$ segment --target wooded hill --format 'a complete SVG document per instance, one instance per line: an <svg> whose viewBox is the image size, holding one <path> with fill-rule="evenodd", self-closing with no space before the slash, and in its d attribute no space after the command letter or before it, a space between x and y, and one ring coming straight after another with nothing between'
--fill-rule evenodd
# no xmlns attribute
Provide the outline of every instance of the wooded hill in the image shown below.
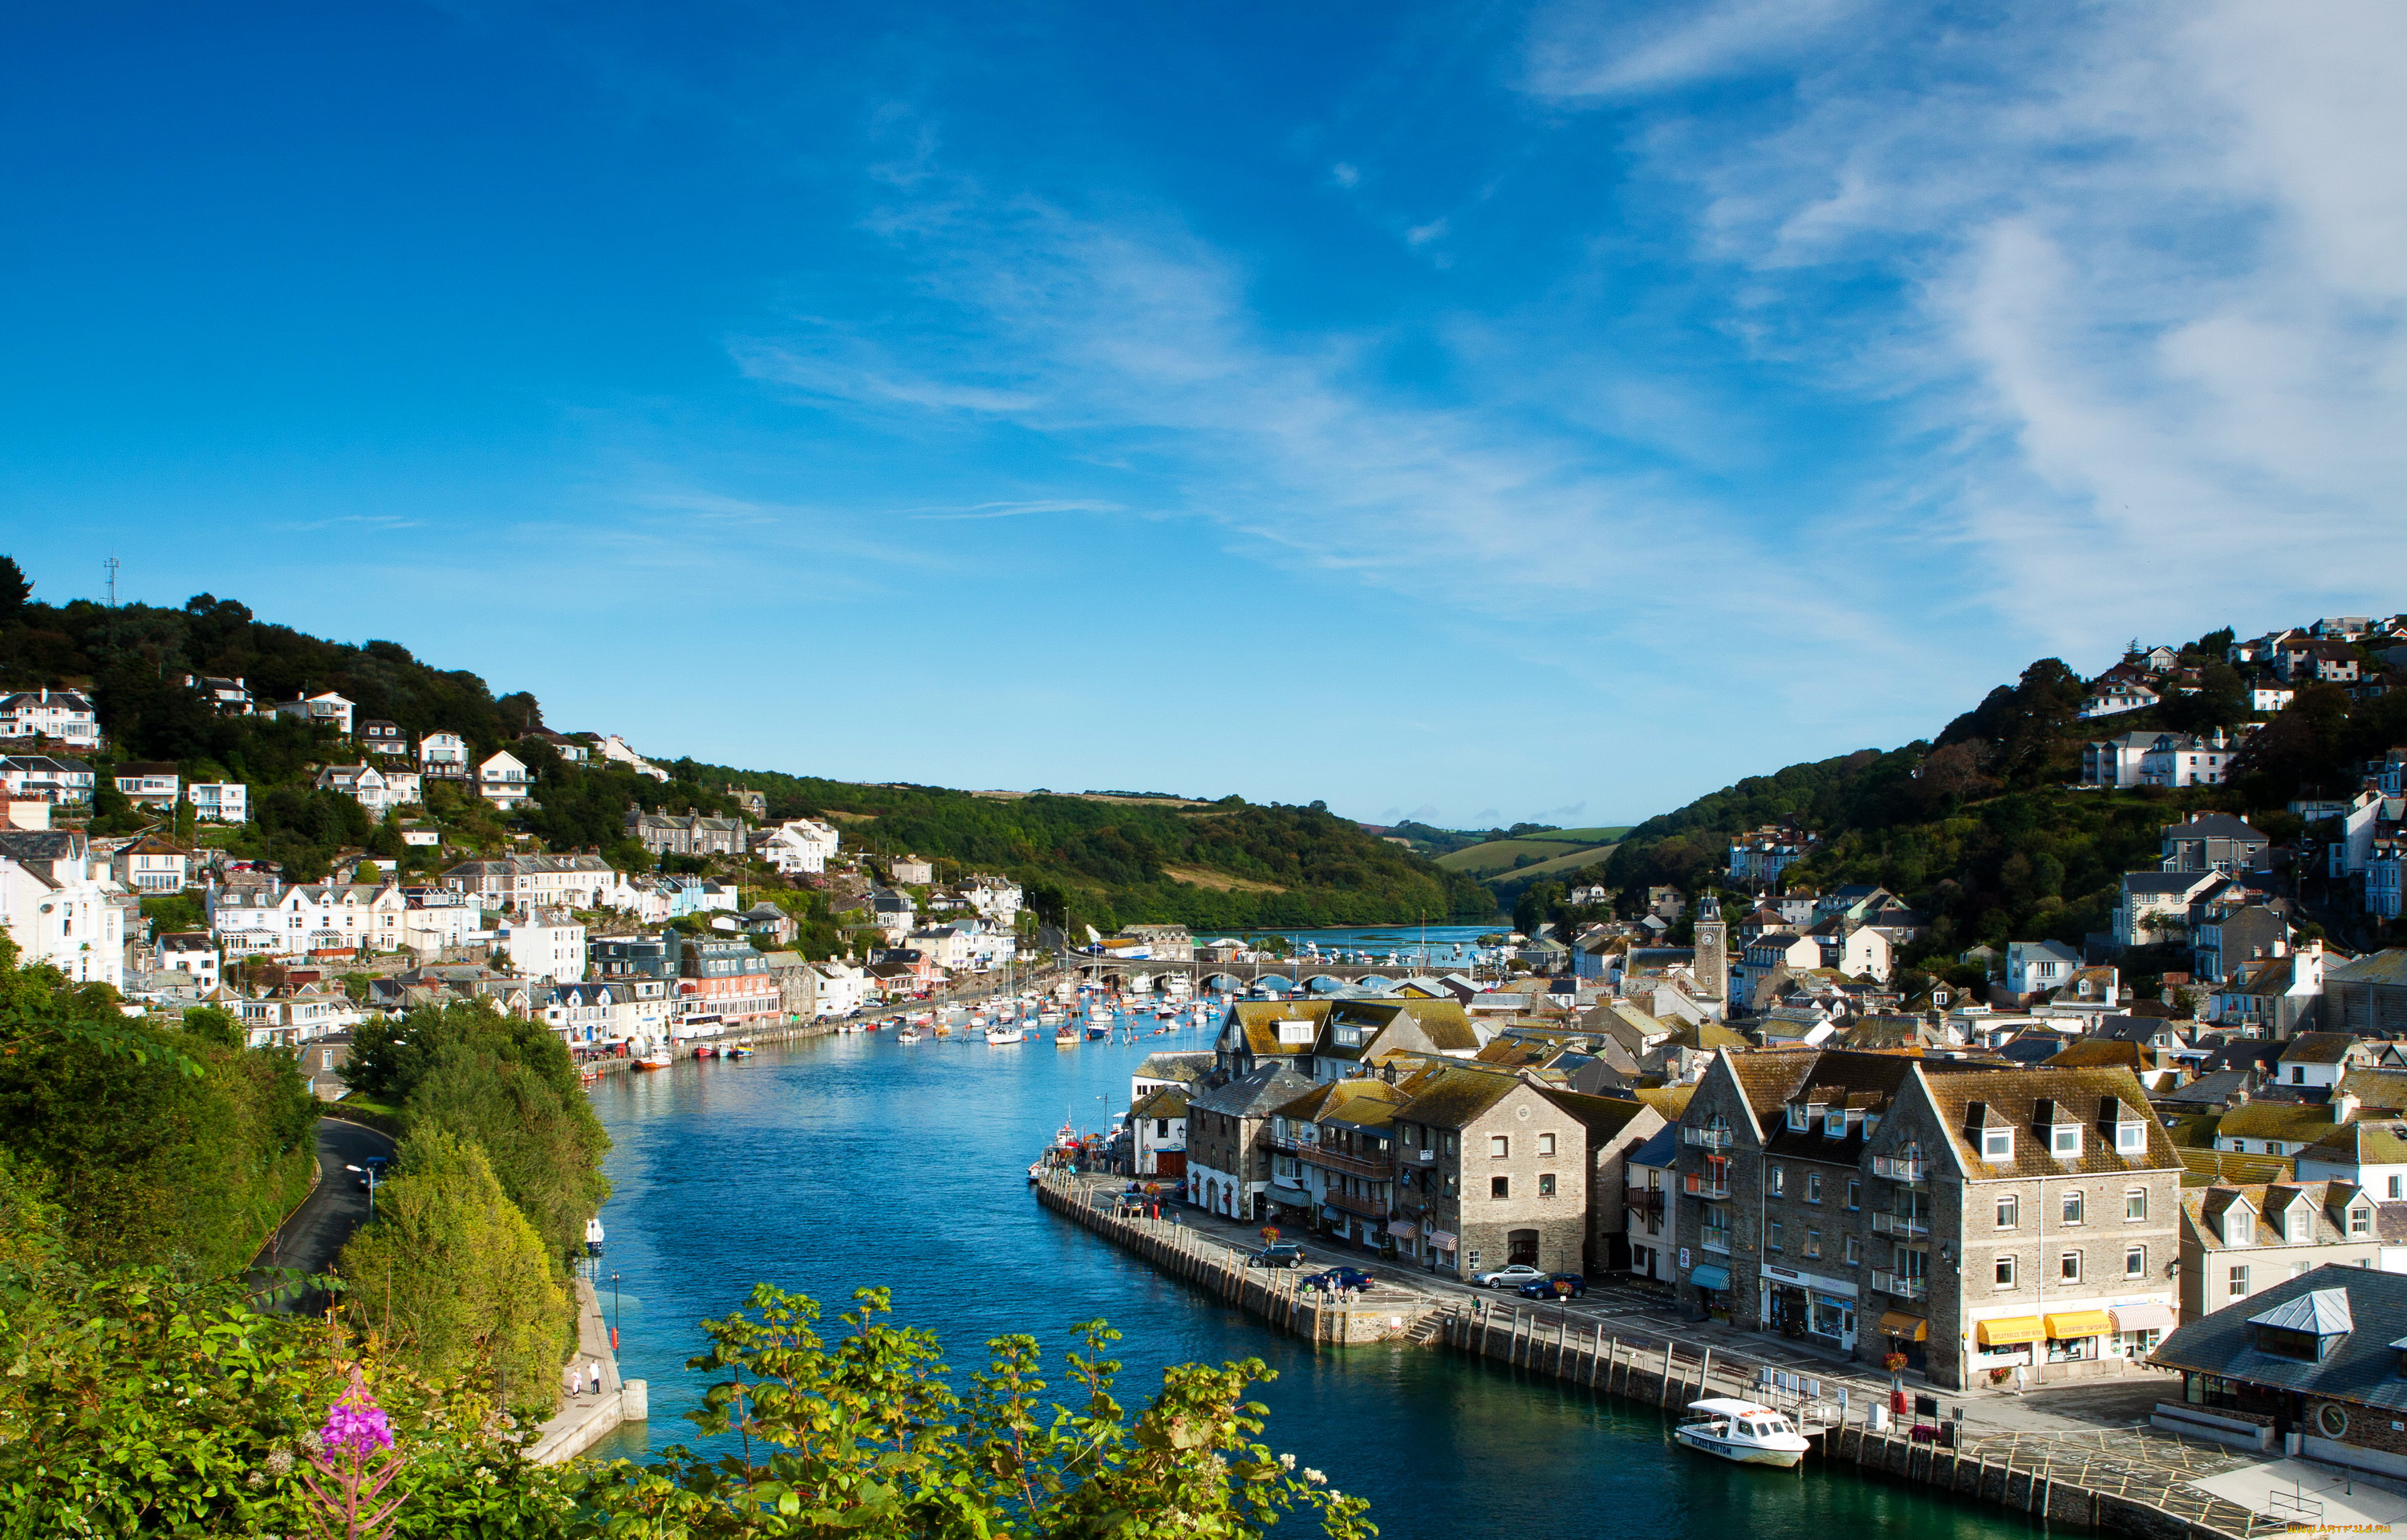
<svg viewBox="0 0 2407 1540"><path fill-rule="evenodd" d="M1916 956L1950 955L1973 943L2046 938L2075 943L2108 925L2123 872L2157 867L2160 827L2195 809L2238 812L2283 845L2302 831L2286 805L2295 798L2343 796L2357 789L2365 761L2407 740L2407 690L2356 702L2337 685L2309 685L2247 741L2226 784L2176 791L2077 789L2084 743L2136 731L2230 729L2253 721L2240 674L2224 663L2229 630L2208 634L2182 650L2181 665L2200 670L2201 689L2148 710L2086 721L2077 715L2087 688L2060 659L2041 659L1930 740L1797 765L1734 784L1635 827L1603 866L1604 878L1632 908L1649 884L1667 883L1693 893L1717 883L1732 836L1791 815L1823 842L1783 878L1791 891L1878 882L1932 916L1931 929Z"/></svg>
<svg viewBox="0 0 2407 1540"><path fill-rule="evenodd" d="M254 825L236 841L235 854L274 859L296 879L320 878L335 850L362 846L396 862L420 858L338 793L309 791L309 766L353 753L294 718L219 716L183 676L242 677L261 703L333 690L356 703L356 719L392 719L414 738L446 728L464 735L477 759L507 745L536 773L539 801L518 819L555 849L598 848L627 868L651 863L621 832L624 809L732 812L727 784L766 792L772 817L827 814L843 826L848 847L919 853L953 869L1002 871L1023 883L1042 916L1105 928L1134 922L1181 922L1205 929L1489 919L1494 897L1474 878L1447 872L1314 803L1306 807L1046 795L1004 799L928 786L869 785L663 758L666 784L613 766L575 767L521 732L544 725L539 702L525 691L496 695L477 673L433 668L392 641L336 643L259 619L244 604L203 593L180 608L32 603L13 564L0 565L0 687L90 689L118 760L174 760L189 780L241 780L254 786ZM477 800L431 784L429 812L472 841L502 842L503 825ZM94 809L104 821L135 819L108 792Z"/></svg>

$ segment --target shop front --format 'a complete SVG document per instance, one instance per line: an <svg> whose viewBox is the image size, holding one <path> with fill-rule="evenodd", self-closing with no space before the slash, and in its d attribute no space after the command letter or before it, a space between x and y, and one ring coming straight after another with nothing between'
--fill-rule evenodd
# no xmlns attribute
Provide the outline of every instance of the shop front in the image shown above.
<svg viewBox="0 0 2407 1540"><path fill-rule="evenodd" d="M1884 1312L1877 1322L1877 1331L1884 1343L1883 1358L1901 1357L1907 1368L1918 1371L1928 1370L1929 1320L1892 1308Z"/></svg>
<svg viewBox="0 0 2407 1540"><path fill-rule="evenodd" d="M1718 1319L1728 1320L1730 1306L1728 1293L1730 1281L1729 1270L1722 1264L1707 1263L1694 1265L1690 1272L1688 1280L1699 1292L1699 1307L1702 1311Z"/></svg>
<svg viewBox="0 0 2407 1540"><path fill-rule="evenodd" d="M1762 1325L1789 1337L1815 1338L1851 1353L1857 1341L1857 1288L1853 1282L1775 1265L1763 1267L1764 1291L1760 1306Z"/></svg>

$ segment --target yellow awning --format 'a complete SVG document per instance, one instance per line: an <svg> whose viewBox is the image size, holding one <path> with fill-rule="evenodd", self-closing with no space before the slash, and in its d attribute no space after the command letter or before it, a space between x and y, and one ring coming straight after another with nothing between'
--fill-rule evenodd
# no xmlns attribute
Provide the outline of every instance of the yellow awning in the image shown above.
<svg viewBox="0 0 2407 1540"><path fill-rule="evenodd" d="M2036 1342L2044 1335L2044 1328L2040 1317L2006 1318L1980 1321L1977 1326L1977 1340L1983 1347L2000 1347Z"/></svg>
<svg viewBox="0 0 2407 1540"><path fill-rule="evenodd" d="M2111 1316L2104 1310L2087 1310L2048 1315L2045 1319L2046 1336L2057 1339L2070 1339L2114 1334L2115 1328Z"/></svg>
<svg viewBox="0 0 2407 1540"><path fill-rule="evenodd" d="M1879 1333L1887 1336L1918 1342L1928 1340L1929 1331L1927 1320L1900 1311L1891 1310L1884 1313L1879 1321Z"/></svg>

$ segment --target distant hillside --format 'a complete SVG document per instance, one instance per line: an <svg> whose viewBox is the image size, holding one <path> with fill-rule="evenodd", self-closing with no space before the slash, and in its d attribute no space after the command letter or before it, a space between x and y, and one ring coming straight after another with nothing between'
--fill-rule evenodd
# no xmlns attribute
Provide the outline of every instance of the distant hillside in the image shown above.
<svg viewBox="0 0 2407 1540"><path fill-rule="evenodd" d="M259 619L243 604L201 594L180 608L25 603L21 586L0 580L0 688L89 688L120 759L175 760L188 779L241 781L253 785L257 823L237 838L236 854L276 860L296 878L318 878L337 850L365 845L390 859L417 858L339 794L309 792L310 768L359 753L293 718L221 716L182 681L186 673L244 678L260 702L333 690L357 703L357 719L390 718L411 735L456 730L480 758L509 743L538 776L539 803L519 820L557 850L598 846L624 866L648 862L620 830L626 807L732 812L728 783L766 792L773 817L827 812L843 822L848 846L921 854L956 869L1004 871L1028 885L1041 912L1104 928L1134 921L1183 921L1207 929L1492 918L1495 898L1474 879L1447 871L1314 805L1258 807L1234 797L1210 803L1151 793L981 795L932 787L866 785L718 766L652 755L673 779L663 784L617 767L577 768L520 734L544 723L539 703L525 691L496 695L477 673L431 668L396 642L333 643ZM508 834L485 805L438 786L427 794L456 837L498 847ZM97 814L139 821L132 811L100 806Z"/></svg>
<svg viewBox="0 0 2407 1540"><path fill-rule="evenodd" d="M2254 722L2241 674L2224 662L2232 633L2222 630L2181 649L2177 665L2196 675L2195 694L2169 694L2162 706L2093 720L2079 717L2087 686L2060 659L2042 659L1930 740L1799 765L1734 784L1633 828L1604 865L1626 909L1653 883L1696 891L1717 881L1731 836L1789 815L1821 839L1821 847L1785 875L1792 890L1876 881L1934 917L1922 954L1950 954L1977 941L2049 938L2073 942L2107 927L2123 872L2157 866L2160 827L2197 808L2239 812L2281 843L2302 830L2286 805L2295 798L2347 795L2358 785L2365 761L2407 740L2407 688L2355 701L2336 684L2302 685L2292 705L2262 724L2233 764L2229 784L2185 789L2078 790L2083 743L2135 731L2233 729Z"/></svg>
<svg viewBox="0 0 2407 1540"><path fill-rule="evenodd" d="M1555 830L1483 842L1437 857L1438 866L1487 880L1507 874L1529 875L1540 868L1566 869L1603 859L1619 839L1630 831L1627 827Z"/></svg>

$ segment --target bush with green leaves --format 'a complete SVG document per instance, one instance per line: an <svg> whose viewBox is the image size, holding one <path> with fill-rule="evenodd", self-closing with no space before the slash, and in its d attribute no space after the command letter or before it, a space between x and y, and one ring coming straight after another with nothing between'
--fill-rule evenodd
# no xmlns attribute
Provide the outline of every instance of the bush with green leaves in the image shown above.
<svg viewBox="0 0 2407 1540"><path fill-rule="evenodd" d="M442 1130L481 1147L504 1190L535 1229L556 1266L581 1250L585 1225L610 1193L599 1165L609 1143L584 1094L574 1062L558 1036L540 1022L503 1016L479 1000L413 1011L399 1021L370 1021L355 1030L348 1079L371 1100L400 1107L411 1129Z"/></svg>
<svg viewBox="0 0 2407 1540"><path fill-rule="evenodd" d="M750 1295L750 1310L702 1324L713 1346L687 1366L719 1377L691 1418L706 1435L740 1440L741 1450L713 1460L676 1446L648 1466L620 1461L596 1470L581 1496L615 1536L634 1540L792 1540L807 1537L1121 1536L1131 1540L1259 1536L1284 1518L1310 1516L1336 1540L1370 1540L1365 1501L1343 1494L1259 1440L1267 1408L1245 1398L1247 1387L1271 1376L1258 1360L1166 1369L1160 1392L1132 1417L1115 1394L1119 1363L1104 1356L1118 1335L1100 1321L1083 1323L1067 1363L1071 1404L1050 1401L1037 1341L1022 1335L990 1340L989 1364L962 1393L948 1383L933 1333L887 1324L887 1291L859 1290L845 1335L831 1345L817 1333L818 1303L764 1284Z"/></svg>
<svg viewBox="0 0 2407 1540"><path fill-rule="evenodd" d="M336 1266L350 1293L352 1314L403 1361L432 1382L476 1382L516 1405L551 1408L561 1363L572 1346L572 1306L554 1279L542 1242L502 1189L481 1148L443 1130L421 1127L402 1142L392 1174L377 1187L375 1219L351 1236Z"/></svg>

